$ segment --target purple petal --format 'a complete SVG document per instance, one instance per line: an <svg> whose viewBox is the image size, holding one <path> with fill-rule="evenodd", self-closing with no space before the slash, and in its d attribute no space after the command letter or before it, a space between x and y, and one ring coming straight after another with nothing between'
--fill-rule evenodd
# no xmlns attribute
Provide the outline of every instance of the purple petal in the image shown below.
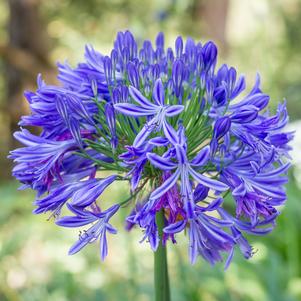
<svg viewBox="0 0 301 301"><path fill-rule="evenodd" d="M258 108L254 106L250 105L247 105L242 108L243 109L237 110L230 117L232 122L241 124L242 123L248 123L252 121L257 118L258 114Z"/></svg>
<svg viewBox="0 0 301 301"><path fill-rule="evenodd" d="M78 120L74 118L70 118L69 123L69 129L73 137L76 141L81 148L82 146L82 139L80 131L80 124Z"/></svg>
<svg viewBox="0 0 301 301"><path fill-rule="evenodd" d="M128 77L131 84L133 86L137 89L139 88L139 76L138 71L134 63L130 62L129 62L127 66Z"/></svg>
<svg viewBox="0 0 301 301"><path fill-rule="evenodd" d="M125 103L116 103L118 104L114 104L114 108L121 113L132 116L136 117L139 116L148 116L156 114L156 111L153 109L144 108L133 104Z"/></svg>
<svg viewBox="0 0 301 301"><path fill-rule="evenodd" d="M217 210L218 206L219 208L220 206L223 202L223 198L219 197L221 198L218 198L214 200L206 207L206 211L213 211Z"/></svg>
<svg viewBox="0 0 301 301"><path fill-rule="evenodd" d="M160 239L158 233L158 231L154 231L156 232L150 233L150 235L148 237L149 241L152 251L156 251L159 245Z"/></svg>
<svg viewBox="0 0 301 301"><path fill-rule="evenodd" d="M180 57L182 55L183 49L183 41L181 36L178 36L175 42L175 48L177 57Z"/></svg>
<svg viewBox="0 0 301 301"><path fill-rule="evenodd" d="M187 157L186 152L183 146L181 146L178 144L175 145L175 146L177 157L179 164L184 164L188 162L188 161Z"/></svg>
<svg viewBox="0 0 301 301"><path fill-rule="evenodd" d="M211 147L207 146L205 147L199 151L199 152L191 162L191 165L196 166L204 166L202 165L206 164L210 157L210 148Z"/></svg>
<svg viewBox="0 0 301 301"><path fill-rule="evenodd" d="M84 218L76 216L69 216L63 217L57 220L55 223L60 226L65 227L80 227L91 223L95 221L97 218L91 215L89 218Z"/></svg>
<svg viewBox="0 0 301 301"><path fill-rule="evenodd" d="M145 164L147 161L148 160L144 159L135 166L132 173L131 182L131 190L134 191L137 187L141 178L141 177Z"/></svg>
<svg viewBox="0 0 301 301"><path fill-rule="evenodd" d="M157 104L157 105L162 106L164 105L164 90L162 82L160 78L158 79L157 79L154 85L153 92L153 98Z"/></svg>
<svg viewBox="0 0 301 301"><path fill-rule="evenodd" d="M62 118L66 121L68 121L69 117L69 114L66 103L66 99L65 99L61 97L57 96L56 99L56 103L55 101L57 111L58 111Z"/></svg>
<svg viewBox="0 0 301 301"><path fill-rule="evenodd" d="M235 196L243 196L245 195L247 191L246 187L244 183L242 183L232 191L232 195Z"/></svg>
<svg viewBox="0 0 301 301"><path fill-rule="evenodd" d="M111 225L107 223L106 225L106 229L109 233L113 234L117 234L117 230Z"/></svg>
<svg viewBox="0 0 301 301"><path fill-rule="evenodd" d="M290 163L287 163L282 166L276 169L269 172L257 174L256 179L267 178L279 176L281 174L287 172L287 171L291 165Z"/></svg>
<svg viewBox="0 0 301 301"><path fill-rule="evenodd" d="M112 104L110 103L106 103L105 108L105 115L106 119L112 138L115 138L116 136L116 121L115 112ZM112 144L113 148L115 148L114 145L113 146Z"/></svg>
<svg viewBox="0 0 301 301"><path fill-rule="evenodd" d="M108 253L108 249L106 236L106 232L104 231L100 237L100 245L99 243L100 249L100 253L101 259L103 262Z"/></svg>
<svg viewBox="0 0 301 301"><path fill-rule="evenodd" d="M171 117L175 116L179 114L184 110L184 106L182 105L173 105L168 107L167 107L166 111L166 115L167 117Z"/></svg>
<svg viewBox="0 0 301 301"><path fill-rule="evenodd" d="M225 272L227 270L229 266L232 261L234 253L234 248L232 248L229 254L224 267Z"/></svg>
<svg viewBox="0 0 301 301"><path fill-rule="evenodd" d="M225 184L221 182L210 178L200 174L195 171L190 167L189 170L190 175L198 182L203 185L217 191L225 191L229 189L228 185Z"/></svg>
<svg viewBox="0 0 301 301"><path fill-rule="evenodd" d="M136 147L140 147L145 141L148 136L152 133L153 127L150 125L154 123L155 118L154 118L148 122L149 123L145 125L137 135L133 143L133 146Z"/></svg>
<svg viewBox="0 0 301 301"><path fill-rule="evenodd" d="M219 139L225 135L229 130L231 126L231 119L227 116L225 116L220 118L215 122L214 129L214 138Z"/></svg>
<svg viewBox="0 0 301 301"><path fill-rule="evenodd" d="M192 221L191 221L189 229L189 256L191 264L193 264L197 261L196 260L198 254L197 243L197 234L194 228L195 228L194 223L196 222Z"/></svg>
<svg viewBox="0 0 301 301"><path fill-rule="evenodd" d="M84 104L83 103L81 99L74 95L67 95L68 103L70 107L71 111L72 111L75 113L76 113L85 120L89 122L90 124L94 125L94 122L92 118L91 119L91 115Z"/></svg>
<svg viewBox="0 0 301 301"><path fill-rule="evenodd" d="M246 85L244 76L240 76L233 90L231 95L231 99L235 98L238 95L245 89Z"/></svg>
<svg viewBox="0 0 301 301"><path fill-rule="evenodd" d="M178 137L176 131L165 121L163 124L163 130L166 137L170 142L170 143L174 145L178 143Z"/></svg>
<svg viewBox="0 0 301 301"><path fill-rule="evenodd" d="M149 144L151 144L159 147L162 146L167 146L168 142L169 143L168 139L167 139L163 137L156 137L154 138L153 138L149 140Z"/></svg>
<svg viewBox="0 0 301 301"><path fill-rule="evenodd" d="M85 50L85 57L89 65L93 68L101 73L105 72L104 71L103 64L103 55L98 52L90 45L86 45Z"/></svg>
<svg viewBox="0 0 301 301"><path fill-rule="evenodd" d="M185 75L184 74L185 68L184 64L182 60L178 58L173 64L172 69L172 78L175 89L175 93L176 97L179 97L181 93L182 87L182 82Z"/></svg>
<svg viewBox="0 0 301 301"><path fill-rule="evenodd" d="M43 137L39 137L32 134L26 129L22 129L21 131L18 131L13 134L14 138L20 142L21 143L27 146L36 146L37 144L46 143L47 143L47 140L42 138Z"/></svg>
<svg viewBox="0 0 301 301"><path fill-rule="evenodd" d="M178 168L164 183L152 192L150 196L150 200L157 200L174 186L180 175L180 171Z"/></svg>
<svg viewBox="0 0 301 301"><path fill-rule="evenodd" d="M177 233L182 231L185 228L186 224L186 220L182 220L180 221L179 221L169 225L163 229L164 233L171 234Z"/></svg>
<svg viewBox="0 0 301 301"><path fill-rule="evenodd" d="M134 87L132 86L129 87L129 92L132 98L144 108L150 110L156 110L157 108L157 106L151 102L145 97L141 94L141 92Z"/></svg>
<svg viewBox="0 0 301 301"><path fill-rule="evenodd" d="M85 207L96 201L96 200L102 193L111 183L115 181L116 177L116 175L112 175L102 180L96 181L91 183L75 192L72 198L72 205Z"/></svg>
<svg viewBox="0 0 301 301"><path fill-rule="evenodd" d="M209 188L204 186L205 185L199 184L198 184L195 189L194 192L194 201L197 202L204 200L204 199L208 196Z"/></svg>
<svg viewBox="0 0 301 301"><path fill-rule="evenodd" d="M73 255L77 253L78 252L88 244L90 240L89 238L84 238L86 239L79 239L76 243L75 242L69 250L68 254L71 255Z"/></svg>
<svg viewBox="0 0 301 301"><path fill-rule="evenodd" d="M147 157L151 163L153 165L158 168L162 170L170 170L176 168L177 164L172 162L165 158L163 158L160 156L154 153L147 153Z"/></svg>
<svg viewBox="0 0 301 301"><path fill-rule="evenodd" d="M116 204L114 205L101 213L101 215L105 215L106 216L106 220L108 220L119 210L120 206L119 204Z"/></svg>

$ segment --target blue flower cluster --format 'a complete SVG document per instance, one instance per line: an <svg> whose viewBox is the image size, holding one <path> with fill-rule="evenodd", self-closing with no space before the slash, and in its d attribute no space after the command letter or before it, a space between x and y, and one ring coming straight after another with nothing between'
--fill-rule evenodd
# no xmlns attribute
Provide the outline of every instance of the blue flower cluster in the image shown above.
<svg viewBox="0 0 301 301"><path fill-rule="evenodd" d="M35 214L50 212L57 225L65 227L77 227L88 226L87 230L81 232L79 239L71 248L69 253L74 254L91 242L99 240L102 260L107 254L106 233L117 233L109 221L115 213L132 205L126 223L127 230L137 226L143 229L143 239L148 241L152 249L156 250L160 242L164 244L168 241L176 242L176 235L186 229L189 239L189 256L193 264L199 254L212 264L222 260L227 253L226 267L230 263L237 245L246 259L253 255L252 249L244 234L264 235L272 230L279 212L276 207L286 202L285 186L290 159L288 142L294 137L292 133L282 132L289 119L285 104L280 104L274 116L268 111L269 97L261 91L259 75L251 91L245 92L245 77L237 75L235 68L226 65L216 68L217 48L211 41L201 45L189 37L185 44L180 36L175 40L175 48L164 48L164 36L159 32L154 47L150 41L145 41L139 49L132 34L128 31L118 33L111 55L106 57L87 45L85 53L85 62L73 68L66 64L58 64L60 86L46 85L39 75L37 92L25 92L32 114L23 117L20 122L21 127L34 126L43 129L38 137L23 129L14 136L25 146L12 151L10 156L16 163L12 174L23 184L22 188L31 188L37 191ZM121 181L128 181L131 195L120 203L96 200L107 187ZM164 225L163 234L160 238L155 216L160 211L164 213ZM71 216L62 216L62 208L69 209ZM110 171L110 176L103 178L103 171Z"/></svg>

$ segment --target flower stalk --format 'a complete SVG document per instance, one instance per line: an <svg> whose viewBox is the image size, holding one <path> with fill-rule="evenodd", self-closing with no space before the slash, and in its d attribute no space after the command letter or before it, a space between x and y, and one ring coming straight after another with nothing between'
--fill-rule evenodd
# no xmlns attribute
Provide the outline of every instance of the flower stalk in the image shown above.
<svg viewBox="0 0 301 301"><path fill-rule="evenodd" d="M154 251L154 273L155 295L155 301L170 301L170 294L169 279L168 272L167 253L166 246L162 244L162 239L164 224L164 213L163 209L157 213L156 217L156 221L160 238L160 243L155 253Z"/></svg>

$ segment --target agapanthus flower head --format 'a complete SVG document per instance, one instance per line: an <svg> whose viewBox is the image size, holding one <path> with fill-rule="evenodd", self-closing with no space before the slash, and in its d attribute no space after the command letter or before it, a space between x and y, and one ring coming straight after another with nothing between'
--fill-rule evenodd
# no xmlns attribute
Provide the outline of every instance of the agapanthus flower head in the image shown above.
<svg viewBox="0 0 301 301"><path fill-rule="evenodd" d="M38 76L38 91L25 93L31 109L31 115L23 117L20 122L21 127L36 126L42 129L39 137L24 129L14 135L25 146L11 152L10 156L16 163L12 174L23 184L22 188L31 188L37 191L35 214L49 212L60 227L88 227L81 234L78 241L72 246L69 253L74 254L91 242L99 240L102 260L107 254L106 233L117 233L108 220L121 210L129 210L126 225L128 231L136 226L143 229L142 241L147 240L154 251L158 248L159 243L176 242L178 232L186 231L190 259L193 264L199 255L212 264L222 260L228 255L226 262L228 266L236 249L240 250L246 258L251 258L253 251L244 234L264 235L272 230L279 212L277 207L286 201L285 187L290 160L288 143L294 135L283 130L288 121L285 103L280 104L274 115L268 110L269 96L261 92L259 74L251 91L242 94L246 86L244 76L238 76L235 69L226 65L217 68L217 48L213 42L201 43L188 38L185 44L181 36L176 39L174 49L164 47L164 34L159 33L155 45L145 40L139 48L131 32L119 32L109 55L103 55L90 46L86 47L84 62L73 68L66 64L58 64L60 86L49 86ZM127 181L129 185L129 197L123 200L110 199L99 201L98 198L113 182ZM164 220L163 236L159 234L156 216L159 212L163 212ZM62 216L63 208L70 210L71 216Z"/></svg>

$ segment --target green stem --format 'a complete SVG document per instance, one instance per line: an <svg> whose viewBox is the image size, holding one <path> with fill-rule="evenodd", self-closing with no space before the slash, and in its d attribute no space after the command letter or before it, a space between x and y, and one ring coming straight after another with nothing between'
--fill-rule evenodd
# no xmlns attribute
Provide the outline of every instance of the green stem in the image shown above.
<svg viewBox="0 0 301 301"><path fill-rule="evenodd" d="M160 242L158 248L154 254L154 273L155 293L155 301L170 301L170 293L168 273L166 246L162 246L162 237L164 225L164 213L163 209L157 213L156 217L156 221L159 233L160 238Z"/></svg>

